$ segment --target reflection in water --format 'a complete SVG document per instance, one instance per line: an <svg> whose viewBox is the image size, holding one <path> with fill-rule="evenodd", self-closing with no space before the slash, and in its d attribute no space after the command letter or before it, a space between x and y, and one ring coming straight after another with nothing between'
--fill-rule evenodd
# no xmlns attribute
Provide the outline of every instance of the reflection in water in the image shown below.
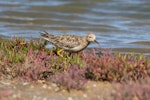
<svg viewBox="0 0 150 100"><path fill-rule="evenodd" d="M9 37L13 35L18 36L29 38L31 37L36 38L40 38L39 32L46 30L51 33L58 35L63 34L74 34L84 36L91 31L97 34L98 40L102 45L102 47L111 48L149 48L150 50L150 45L145 45L134 43L135 42L146 41L150 41L150 17L149 19L150 13L150 2L147 0L123 0L125 1L119 0L88 0L84 1L78 0L74 1L74 0L19 0L0 0L0 34L4 36ZM92 46L97 46L93 44Z"/></svg>

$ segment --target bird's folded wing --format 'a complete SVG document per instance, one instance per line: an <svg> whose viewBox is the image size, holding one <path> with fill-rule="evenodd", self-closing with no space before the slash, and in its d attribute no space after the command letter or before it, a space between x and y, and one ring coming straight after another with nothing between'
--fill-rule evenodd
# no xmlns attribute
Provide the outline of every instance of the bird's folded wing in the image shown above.
<svg viewBox="0 0 150 100"><path fill-rule="evenodd" d="M74 36L70 35L66 35L64 36L56 36L55 39L51 40L52 43L59 47L66 48L73 48L79 45L80 45L79 37Z"/></svg>

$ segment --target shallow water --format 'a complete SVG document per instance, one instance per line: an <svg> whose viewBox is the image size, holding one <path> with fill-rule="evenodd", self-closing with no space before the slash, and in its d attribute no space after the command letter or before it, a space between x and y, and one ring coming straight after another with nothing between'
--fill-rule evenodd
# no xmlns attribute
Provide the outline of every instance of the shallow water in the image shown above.
<svg viewBox="0 0 150 100"><path fill-rule="evenodd" d="M28 39L32 37L33 38L40 38L40 32L45 30L50 33L58 35L67 34L73 34L77 35L84 36L90 32L94 32L97 36L97 40L101 43L102 48L117 48L117 50L125 48L123 52L126 51L139 51L144 53L150 53L150 0L85 0L29 0L0 0L0 33L3 37L8 38L14 36L24 37ZM95 44L93 44L88 47L99 47ZM144 52L144 50L148 51L149 52Z"/></svg>

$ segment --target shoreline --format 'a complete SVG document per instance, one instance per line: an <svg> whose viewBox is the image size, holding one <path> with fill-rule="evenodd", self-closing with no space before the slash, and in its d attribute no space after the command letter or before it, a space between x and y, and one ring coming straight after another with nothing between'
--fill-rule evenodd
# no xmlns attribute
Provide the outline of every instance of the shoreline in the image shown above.
<svg viewBox="0 0 150 100"><path fill-rule="evenodd" d="M122 54L132 54L130 53L139 54L144 54L142 55L150 57L150 48L88 48L84 51L88 51L93 49L97 50L98 49L103 49L101 50L107 49L111 51L112 51L112 53L120 52Z"/></svg>

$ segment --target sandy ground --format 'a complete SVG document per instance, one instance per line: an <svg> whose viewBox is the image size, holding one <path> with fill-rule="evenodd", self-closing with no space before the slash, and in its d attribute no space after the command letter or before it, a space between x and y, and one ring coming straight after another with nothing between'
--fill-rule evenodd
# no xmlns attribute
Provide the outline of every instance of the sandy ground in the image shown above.
<svg viewBox="0 0 150 100"><path fill-rule="evenodd" d="M112 86L110 83L106 82L97 82L89 81L87 84L86 82L85 89L83 90L70 90L70 92L65 89L60 89L56 84L48 82L41 81L29 83L30 82L24 82L5 80L1 80L0 83L0 100L110 100L109 98L111 93L113 90Z"/></svg>

